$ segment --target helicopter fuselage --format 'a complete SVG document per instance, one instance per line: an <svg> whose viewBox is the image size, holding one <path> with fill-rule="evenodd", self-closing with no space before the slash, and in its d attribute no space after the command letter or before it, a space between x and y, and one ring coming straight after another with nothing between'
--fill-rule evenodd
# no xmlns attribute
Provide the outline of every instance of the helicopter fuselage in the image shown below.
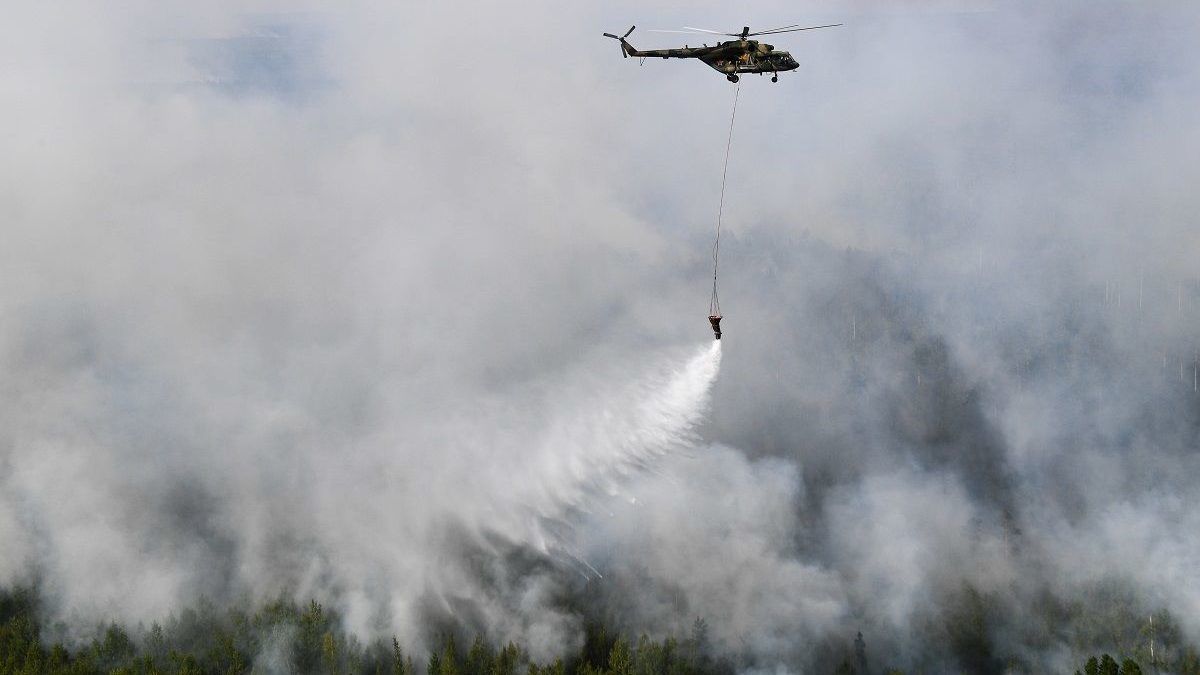
<svg viewBox="0 0 1200 675"><path fill-rule="evenodd" d="M696 58L733 80L737 74L752 73L768 73L773 74L797 69L799 65L787 51L776 51L772 45L753 40L740 39L719 43L713 46L689 47L670 49L638 50L622 39L622 47L626 55L643 58Z"/></svg>
<svg viewBox="0 0 1200 675"><path fill-rule="evenodd" d="M724 75L731 82L738 83L740 73L771 73L773 82L778 82L778 73L797 69L799 65L787 51L775 51L774 46L749 38L758 35L773 35L841 26L841 24L802 27L797 24L753 32L745 25L740 33L724 32L687 27L682 31L659 31L664 32L687 32L730 36L738 39L718 43L714 46L688 47L672 49L638 50L626 40L637 26L632 26L622 35L603 33L604 37L619 40L623 57L635 56L641 58L697 58Z"/></svg>

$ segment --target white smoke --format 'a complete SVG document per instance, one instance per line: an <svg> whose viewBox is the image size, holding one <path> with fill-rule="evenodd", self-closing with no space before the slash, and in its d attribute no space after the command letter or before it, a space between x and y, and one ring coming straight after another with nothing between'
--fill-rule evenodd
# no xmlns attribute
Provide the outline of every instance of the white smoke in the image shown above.
<svg viewBox="0 0 1200 675"><path fill-rule="evenodd" d="M352 7L293 19L317 30L255 30L275 5L247 18L243 3L130 3L116 9L18 7L0 28L0 91L4 91L0 211L0 585L39 579L47 598L84 619L152 620L198 598L290 593L348 610L353 629L392 630L419 647L415 615L445 613L500 637L525 636L535 649L568 648L581 618L556 605L565 581L593 564L623 604L624 628L679 631L703 614L724 647L790 663L835 663L860 626L872 655L928 670L914 654L948 649L929 627L963 585L1015 599L986 630L1017 654L1037 642L1009 636L1036 608L1021 599L1119 576L1176 613L1188 635L1200 635L1194 568L1197 392L1181 371L1194 366L1200 299L1195 280L1197 11L1183 3L1019 3L988 15L921 12L878 1L805 5L844 27L780 40L804 65L777 85L744 82L729 176L726 303L738 313L703 434L717 446L672 454L690 441L719 352L667 353L706 328L691 310L705 285L730 94L728 83L698 64L623 61L599 31L653 25L770 26L795 7L768 1L750 17L729 15L729 3L574 5L539 2L518 16L501 4ZM639 47L674 44L635 32Z"/></svg>

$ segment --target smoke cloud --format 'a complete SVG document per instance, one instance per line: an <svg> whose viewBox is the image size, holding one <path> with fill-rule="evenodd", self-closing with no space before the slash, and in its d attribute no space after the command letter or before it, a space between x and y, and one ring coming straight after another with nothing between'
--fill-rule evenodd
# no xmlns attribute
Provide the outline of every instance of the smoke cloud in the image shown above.
<svg viewBox="0 0 1200 675"><path fill-rule="evenodd" d="M811 3L798 18L792 5L769 2L743 17L723 3L489 6L189 7L133 2L115 9L22 7L0 29L0 235L0 586L36 583L48 606L79 635L98 619L153 620L203 598L323 597L363 636L394 633L418 650L438 623L525 642L540 659L578 644L584 622L599 616L630 632L683 633L704 616L715 645L743 670L827 671L843 660L860 630L870 665L949 671L1063 670L1085 651L1116 648L1077 616L1088 608L1125 607L1136 617L1167 609L1187 640L1200 639L1196 498L1200 418L1196 380L1200 306L1196 181L1199 12L1183 3ZM709 346L705 320L712 231L732 86L698 63L622 60L601 33L637 24L635 46L667 46L646 28L767 26L807 20L847 26L774 39L802 64L775 84L749 76L742 82L722 237L723 342Z"/></svg>

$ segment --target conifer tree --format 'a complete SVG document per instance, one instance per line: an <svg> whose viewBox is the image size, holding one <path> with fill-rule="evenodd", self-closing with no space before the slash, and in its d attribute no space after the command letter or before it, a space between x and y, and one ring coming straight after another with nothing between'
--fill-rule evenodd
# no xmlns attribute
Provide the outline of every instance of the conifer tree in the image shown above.
<svg viewBox="0 0 1200 675"><path fill-rule="evenodd" d="M484 641L482 635L477 634L468 652L464 670L464 675L489 675L492 668L492 655L490 650Z"/></svg>
<svg viewBox="0 0 1200 675"><path fill-rule="evenodd" d="M452 633L448 635L441 657L440 667L436 675L459 675L460 671L456 643Z"/></svg>
<svg viewBox="0 0 1200 675"><path fill-rule="evenodd" d="M326 672L330 675L338 675L339 671L338 652L338 647L336 638L332 632L326 631L322 638L322 658Z"/></svg>
<svg viewBox="0 0 1200 675"><path fill-rule="evenodd" d="M609 655L609 666L607 671L608 675L632 675L632 660L629 643L624 637L618 637L614 643Z"/></svg>
<svg viewBox="0 0 1200 675"><path fill-rule="evenodd" d="M406 669L403 652L397 639L394 635L392 638L392 671L393 675L411 675Z"/></svg>

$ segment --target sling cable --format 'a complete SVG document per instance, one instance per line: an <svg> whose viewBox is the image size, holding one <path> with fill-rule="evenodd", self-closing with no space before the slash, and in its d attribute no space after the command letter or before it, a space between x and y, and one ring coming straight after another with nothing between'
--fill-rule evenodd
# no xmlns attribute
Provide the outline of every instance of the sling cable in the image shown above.
<svg viewBox="0 0 1200 675"><path fill-rule="evenodd" d="M713 250L713 278L712 293L710 301L709 318L716 340L720 340L722 335L720 324L722 317L719 300L718 289L719 248L729 158L738 99L740 92L740 84L735 91L723 170L716 230L716 235Z"/></svg>

